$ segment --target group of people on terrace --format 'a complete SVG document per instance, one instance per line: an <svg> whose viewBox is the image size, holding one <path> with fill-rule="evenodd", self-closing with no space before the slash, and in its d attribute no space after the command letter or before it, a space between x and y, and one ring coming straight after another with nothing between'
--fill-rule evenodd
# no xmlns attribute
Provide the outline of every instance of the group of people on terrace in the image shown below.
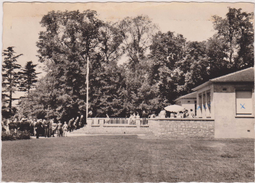
<svg viewBox="0 0 255 183"><path fill-rule="evenodd" d="M175 112L169 112L165 110L161 110L159 114L157 115L153 114L149 115L149 118L195 118L195 113L194 115L193 109L190 109L190 111L188 110L181 111Z"/></svg>

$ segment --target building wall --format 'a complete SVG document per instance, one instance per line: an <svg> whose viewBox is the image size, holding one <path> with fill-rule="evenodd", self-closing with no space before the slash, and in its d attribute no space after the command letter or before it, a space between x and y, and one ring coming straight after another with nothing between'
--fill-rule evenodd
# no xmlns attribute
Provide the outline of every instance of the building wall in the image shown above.
<svg viewBox="0 0 255 183"><path fill-rule="evenodd" d="M156 137L169 138L213 138L214 136L214 120L210 119L187 119L183 118L185 119L149 119L149 129L153 132Z"/></svg>
<svg viewBox="0 0 255 183"><path fill-rule="evenodd" d="M254 106L253 109L253 115L244 117L242 116L237 116L236 113L236 90L241 89L252 89L253 100L254 102L254 93L253 86L251 83L250 85L244 84L214 84L213 88L214 108L215 130L215 138L254 138Z"/></svg>
<svg viewBox="0 0 255 183"><path fill-rule="evenodd" d="M190 113L190 109L192 109L192 110L195 115L195 103L196 99L181 99L181 106L188 110L189 114Z"/></svg>

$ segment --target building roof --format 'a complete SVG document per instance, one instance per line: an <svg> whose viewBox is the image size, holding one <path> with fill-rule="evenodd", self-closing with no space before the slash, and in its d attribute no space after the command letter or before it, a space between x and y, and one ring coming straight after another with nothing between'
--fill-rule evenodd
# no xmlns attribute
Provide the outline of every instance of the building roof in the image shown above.
<svg viewBox="0 0 255 183"><path fill-rule="evenodd" d="M174 100L175 102L180 100L181 99L196 99L196 92L194 92L181 96Z"/></svg>
<svg viewBox="0 0 255 183"><path fill-rule="evenodd" d="M252 67L245 69L235 72L219 77L212 79L210 80L213 82L254 82L254 68Z"/></svg>
<svg viewBox="0 0 255 183"><path fill-rule="evenodd" d="M222 76L212 79L192 89L194 91L195 91L212 83L226 83L243 82L254 82L254 67L252 67L238 71Z"/></svg>

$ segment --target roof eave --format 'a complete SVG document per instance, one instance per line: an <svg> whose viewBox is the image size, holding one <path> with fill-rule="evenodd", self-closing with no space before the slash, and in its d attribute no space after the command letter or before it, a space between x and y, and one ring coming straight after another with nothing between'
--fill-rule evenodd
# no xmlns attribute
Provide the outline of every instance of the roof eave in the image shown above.
<svg viewBox="0 0 255 183"><path fill-rule="evenodd" d="M211 84L213 82L210 80L192 89L192 91L196 91L202 88Z"/></svg>
<svg viewBox="0 0 255 183"><path fill-rule="evenodd" d="M185 95L183 95L174 100L175 102L182 99L194 99L197 97L193 97L189 96L195 94L195 92L194 92L190 93L189 93ZM185 97L188 96L190 97Z"/></svg>

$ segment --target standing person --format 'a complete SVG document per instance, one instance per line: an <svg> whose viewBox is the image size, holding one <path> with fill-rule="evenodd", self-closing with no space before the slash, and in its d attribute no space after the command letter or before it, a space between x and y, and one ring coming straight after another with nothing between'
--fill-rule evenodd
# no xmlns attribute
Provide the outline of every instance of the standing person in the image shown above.
<svg viewBox="0 0 255 183"><path fill-rule="evenodd" d="M20 130L21 124L20 120L17 120L16 125L16 131Z"/></svg>
<svg viewBox="0 0 255 183"><path fill-rule="evenodd" d="M53 137L55 137L54 134L56 134L57 130L57 126L58 128L57 124L53 122L53 121L52 119L53 124L52 125L52 131Z"/></svg>
<svg viewBox="0 0 255 183"><path fill-rule="evenodd" d="M195 113L194 115L193 109L190 109L190 118L195 118Z"/></svg>
<svg viewBox="0 0 255 183"><path fill-rule="evenodd" d="M25 131L24 130L25 125L24 124L26 120L25 118L21 118L19 126L19 130L21 131Z"/></svg>
<svg viewBox="0 0 255 183"><path fill-rule="evenodd" d="M17 131L17 125L18 119L16 117L13 122L14 126L13 124L14 130L15 134Z"/></svg>
<svg viewBox="0 0 255 183"><path fill-rule="evenodd" d="M177 115L177 118L183 118L183 112L181 111L179 111Z"/></svg>
<svg viewBox="0 0 255 183"><path fill-rule="evenodd" d="M39 120L35 119L34 124L34 135L37 136L37 125L38 121Z"/></svg>
<svg viewBox="0 0 255 183"><path fill-rule="evenodd" d="M34 132L34 137L36 134L36 127L37 119L35 119L33 120Z"/></svg>
<svg viewBox="0 0 255 183"><path fill-rule="evenodd" d="M33 137L34 135L34 126L33 119L31 118L29 119L30 129L30 133Z"/></svg>
<svg viewBox="0 0 255 183"><path fill-rule="evenodd" d="M71 133L73 129L73 126L72 128L73 124L74 118L73 118L69 120L68 124L68 128Z"/></svg>
<svg viewBox="0 0 255 183"><path fill-rule="evenodd" d="M64 122L63 129L63 136L66 137L67 137L67 132L68 126L66 122Z"/></svg>
<svg viewBox="0 0 255 183"><path fill-rule="evenodd" d="M88 112L88 117L91 118L93 114L93 112L91 111Z"/></svg>
<svg viewBox="0 0 255 183"><path fill-rule="evenodd" d="M165 118L166 114L166 112L167 111L164 110L160 111L160 112L158 116L160 118Z"/></svg>
<svg viewBox="0 0 255 183"><path fill-rule="evenodd" d="M128 120L128 124L134 124L135 122L135 112L133 115L131 112L129 119Z"/></svg>
<svg viewBox="0 0 255 183"><path fill-rule="evenodd" d="M106 114L107 119L106 119L105 123L109 124L110 120L110 118L108 114Z"/></svg>
<svg viewBox="0 0 255 183"><path fill-rule="evenodd" d="M3 120L4 120L4 118L1 122L2 128L2 132L6 131L6 127Z"/></svg>
<svg viewBox="0 0 255 183"><path fill-rule="evenodd" d="M6 126L6 133L9 134L10 134L9 123L10 125L10 121L11 120L7 119Z"/></svg>
<svg viewBox="0 0 255 183"><path fill-rule="evenodd" d="M48 135L48 129L49 131L48 124L48 123L44 118L43 123L44 133L45 139Z"/></svg>
<svg viewBox="0 0 255 183"><path fill-rule="evenodd" d="M189 114L188 110L185 110L183 116L183 118L189 118Z"/></svg>
<svg viewBox="0 0 255 183"><path fill-rule="evenodd" d="M142 125L148 124L147 123L147 118L146 120L147 116L147 115L144 109L142 112L142 116L141 114L142 118Z"/></svg>
<svg viewBox="0 0 255 183"><path fill-rule="evenodd" d="M16 123L17 119L15 118L14 120L9 123L9 128L10 132L15 132L16 134ZM3 126L5 124L2 123ZM4 126L1 127L3 128ZM6 131L6 126L5 129Z"/></svg>
<svg viewBox="0 0 255 183"><path fill-rule="evenodd" d="M49 134L50 138L53 132L52 130L53 128L53 119L50 119L49 124Z"/></svg>
<svg viewBox="0 0 255 183"><path fill-rule="evenodd" d="M83 125L82 121L83 119L83 115L81 115L79 121L79 127L82 127Z"/></svg>
<svg viewBox="0 0 255 183"><path fill-rule="evenodd" d="M63 130L62 125L59 121L57 125L58 137L61 137L63 134Z"/></svg>
<svg viewBox="0 0 255 183"><path fill-rule="evenodd" d="M77 129L78 128L78 124L79 118L78 115L74 122L74 129Z"/></svg>
<svg viewBox="0 0 255 183"><path fill-rule="evenodd" d="M36 138L38 139L39 138L39 134L41 134L42 133L44 129L43 128L42 121L43 120L39 119L36 124Z"/></svg>
<svg viewBox="0 0 255 183"><path fill-rule="evenodd" d="M142 112L142 118L147 118L147 115L144 109Z"/></svg>

